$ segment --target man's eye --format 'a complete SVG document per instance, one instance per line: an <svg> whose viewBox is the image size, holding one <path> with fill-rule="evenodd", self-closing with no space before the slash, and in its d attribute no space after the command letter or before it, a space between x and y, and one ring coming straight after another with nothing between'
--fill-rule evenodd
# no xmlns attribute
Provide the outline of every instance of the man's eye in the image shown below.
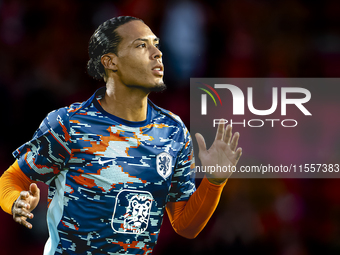
<svg viewBox="0 0 340 255"><path fill-rule="evenodd" d="M139 48L145 48L146 46L146 44L144 43L141 44L136 47Z"/></svg>
<svg viewBox="0 0 340 255"><path fill-rule="evenodd" d="M155 47L159 49L160 49L160 44L158 43L159 44L155 44Z"/></svg>

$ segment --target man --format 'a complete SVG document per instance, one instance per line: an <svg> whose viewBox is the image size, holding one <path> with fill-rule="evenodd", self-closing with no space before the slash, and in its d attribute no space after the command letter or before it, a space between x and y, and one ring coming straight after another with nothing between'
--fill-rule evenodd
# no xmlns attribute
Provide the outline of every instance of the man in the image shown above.
<svg viewBox="0 0 340 255"><path fill-rule="evenodd" d="M159 49L159 40L141 20L126 16L111 19L103 23L90 38L88 71L95 79L103 78L107 87L99 89L87 102L73 104L50 113L42 123L31 141L23 145L13 153L17 160L3 175L0 181L1 193L0 202L4 211L12 213L15 221L29 228L33 226L26 220L33 217L32 211L39 202L39 190L34 182L42 181L49 185L49 200L47 216L50 236L45 246L44 254L150 254L157 240L165 207L176 233L188 238L193 238L203 229L216 207L227 176L216 174L203 179L196 191L192 171L194 167L192 145L188 130L177 116L156 106L148 100L148 93L164 89L162 55ZM216 139L211 148L207 151L203 137L199 134L195 135L200 149L200 160L203 165L235 165L241 155L241 149L236 149L239 136L238 132L232 137L231 128L220 125L217 130Z"/></svg>

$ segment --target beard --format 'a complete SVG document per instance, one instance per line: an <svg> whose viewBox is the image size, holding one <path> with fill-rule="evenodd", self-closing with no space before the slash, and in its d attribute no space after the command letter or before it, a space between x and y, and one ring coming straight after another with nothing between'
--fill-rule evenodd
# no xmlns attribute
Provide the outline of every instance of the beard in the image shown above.
<svg viewBox="0 0 340 255"><path fill-rule="evenodd" d="M162 82L160 83L155 86L149 88L149 91L152 92L161 92L165 90L166 90L167 87L166 86L164 82Z"/></svg>
<svg viewBox="0 0 340 255"><path fill-rule="evenodd" d="M161 82L157 84L151 86L143 87L139 85L125 85L130 88L134 88L139 89L144 91L148 94L152 92L161 92L165 90L166 90L167 87L166 86L164 82Z"/></svg>

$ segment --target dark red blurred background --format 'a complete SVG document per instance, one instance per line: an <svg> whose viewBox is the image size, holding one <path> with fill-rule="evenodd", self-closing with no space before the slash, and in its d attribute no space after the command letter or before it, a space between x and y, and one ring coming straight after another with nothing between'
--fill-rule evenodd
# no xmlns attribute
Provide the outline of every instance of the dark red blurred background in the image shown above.
<svg viewBox="0 0 340 255"><path fill-rule="evenodd" d="M86 74L87 48L90 37L99 24L114 16L127 15L139 17L161 38L161 48L165 65L165 81L169 90L149 96L155 103L178 114L189 128L189 91L190 77L340 77L340 0L276 0L187 1L127 0L112 1L68 0L0 0L0 83L2 130L3 134L0 145L0 174L14 161L11 152L30 139L48 112L75 102L85 100L104 83L93 80ZM222 195L221 202L211 220L199 236L193 240L187 240L174 233L166 216L154 254L277 254L281 255L340 254L340 181L336 179L230 179ZM35 211L34 227L31 231L13 222L12 217L0 211L1 224L0 233L1 255L20 254L31 255L42 254L43 246L47 239L46 215L46 186L40 185L43 192L41 203ZM327 163L333 163L340 158L340 135L334 131L333 147ZM317 138L302 125L293 135L304 133L306 141ZM321 122L315 127L313 122L313 127L321 133L324 129ZM264 156L270 151L263 151ZM258 137L253 141L261 141Z"/></svg>

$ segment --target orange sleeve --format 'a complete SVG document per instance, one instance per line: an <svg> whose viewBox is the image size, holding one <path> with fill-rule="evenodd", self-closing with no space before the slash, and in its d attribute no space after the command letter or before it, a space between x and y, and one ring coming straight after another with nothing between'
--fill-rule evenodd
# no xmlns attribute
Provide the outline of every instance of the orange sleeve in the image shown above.
<svg viewBox="0 0 340 255"><path fill-rule="evenodd" d="M3 174L0 179L0 205L3 210L8 213L12 215L12 206L13 204L19 196L21 191L25 190L29 190L29 186L33 181L26 176L21 170L16 160L13 165L8 168Z"/></svg>
<svg viewBox="0 0 340 255"><path fill-rule="evenodd" d="M168 202L166 208L170 221L175 231L180 235L184 237L192 239L196 237L203 229L209 220L218 205L223 188L225 185L225 183L221 185L216 185L209 182L207 178L204 178L200 185L190 198L188 201L172 202Z"/></svg>

